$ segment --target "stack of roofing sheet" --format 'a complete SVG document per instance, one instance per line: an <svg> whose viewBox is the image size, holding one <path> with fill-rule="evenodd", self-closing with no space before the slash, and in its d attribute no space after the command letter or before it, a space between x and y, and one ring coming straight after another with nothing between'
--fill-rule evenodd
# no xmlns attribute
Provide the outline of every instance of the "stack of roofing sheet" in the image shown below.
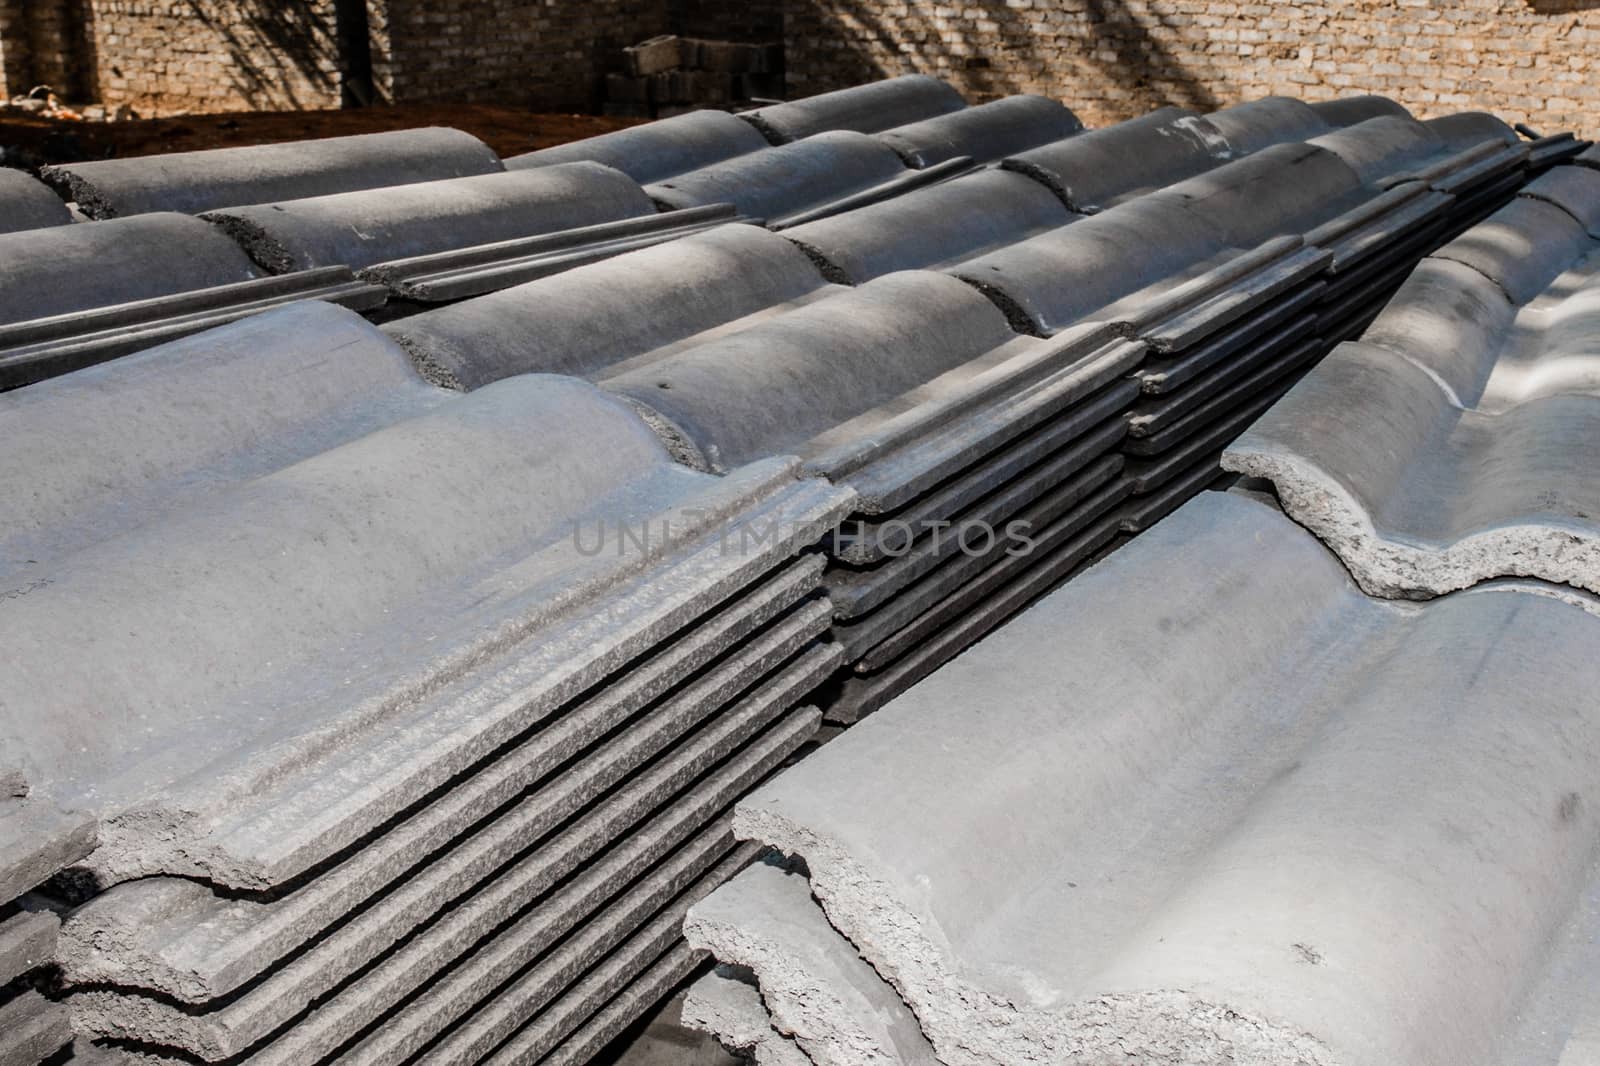
<svg viewBox="0 0 1600 1066"><path fill-rule="evenodd" d="M1552 167L1572 162L1593 147L1593 142L1580 138L1574 132L1566 131L1547 136L1540 136L1528 130L1529 163L1531 172L1535 175L1540 175Z"/></svg>
<svg viewBox="0 0 1600 1066"><path fill-rule="evenodd" d="M1400 115L1381 115L1306 142L1278 143L1043 235L982 255L950 269L992 295L1021 329L1046 334L1083 320L1117 323L1150 345L1151 356L1138 372L1146 397L1134 411L1126 451L1138 501L1126 515L1129 529L1143 528L1211 478L1220 449L1360 318L1370 315L1399 278L1449 227L1455 198L1434 183L1458 188L1463 170L1496 187L1519 175L1526 150L1505 145L1494 123L1479 146L1457 153L1426 125ZM1207 119L1216 126L1233 126L1232 139L1260 143L1276 108L1251 114L1240 108ZM1409 179L1421 166L1429 180ZM1237 131L1249 117L1249 135Z"/></svg>
<svg viewBox="0 0 1600 1066"><path fill-rule="evenodd" d="M1370 122L1310 141L1338 155L1368 185L1391 190L1373 206L1391 205L1401 225L1416 223L1386 244L1361 233L1336 244L1319 310L1318 332L1330 343L1358 334L1380 310L1422 254L1498 210L1528 178L1529 149L1505 123L1482 113L1464 113L1418 123L1398 118ZM1433 209L1437 199L1417 195L1420 185L1451 198L1442 212Z"/></svg>
<svg viewBox="0 0 1600 1066"><path fill-rule="evenodd" d="M0 278L0 387L13 387L144 348L297 299L318 298L369 311L385 303L388 289L408 300L435 303L491 290L706 228L735 217L727 204L661 215L639 185L625 175L596 164L580 163L531 171L484 174L207 211L199 218L168 212L136 213L93 225L37 229L0 237L0 254L7 266Z"/></svg>
<svg viewBox="0 0 1600 1066"><path fill-rule="evenodd" d="M666 211L731 202L741 213L780 228L810 218L893 197L971 167L971 161L962 158L921 170L909 169L895 151L878 139L849 130L825 132L674 176L645 187L648 194Z"/></svg>
<svg viewBox="0 0 1600 1066"><path fill-rule="evenodd" d="M1334 548L1367 591L1387 596L1432 596L1500 576L1532 576L1600 592L1600 497L1592 446L1600 436L1600 326L1600 171L1561 165L1531 183L1515 201L1423 262L1359 342L1345 343L1232 447L1223 462L1230 469L1271 478L1289 513Z"/></svg>
<svg viewBox="0 0 1600 1066"><path fill-rule="evenodd" d="M7 395L0 410L0 481L15 507L2 528L8 669L0 674L0 746L24 764L38 799L99 815L99 845L78 865L103 891L66 921L59 952L77 1032L201 1061L346 1062L581 1060L696 963L677 933L683 909L749 858L730 837L724 810L814 733L819 715L797 703L838 665L839 651L819 641L831 614L816 597L823 561L797 553L846 510L850 496L776 458L712 477L678 465L629 406L575 379L527 374L462 396L426 383L383 333L335 306L308 302Z"/></svg>
<svg viewBox="0 0 1600 1066"><path fill-rule="evenodd" d="M1079 134L1084 128L1080 120L1060 102L1044 97L1023 94L887 129L876 136L913 168L924 169L964 157L978 163L996 162L1014 154Z"/></svg>
<svg viewBox="0 0 1600 1066"><path fill-rule="evenodd" d="M739 116L759 129L773 145L782 145L827 131L840 129L872 134L961 110L967 106L959 92L947 83L928 75L908 75L756 109Z"/></svg>
<svg viewBox="0 0 1600 1066"><path fill-rule="evenodd" d="M861 513L832 547L836 562L829 581L841 642L855 673L828 702L830 716L847 722L877 707L1068 572L1119 533L1144 528L1215 477L1221 448L1330 346L1319 331L1325 290L1348 275L1366 283L1414 260L1448 223L1455 198L1423 180L1389 181L1425 166L1434 181L1455 181L1469 168L1481 183L1520 173L1526 150L1505 145L1503 125L1474 118L1484 142L1463 152L1385 101L1366 97L1325 115L1293 100L1267 99L1206 116L1165 116L1135 129L1125 145L1108 131L1075 135L1054 146L1055 179L1042 181L1026 167L980 171L882 203L783 230L833 285L825 285L776 239L748 230L722 230L397 323L390 328L432 379L468 389L517 371L574 372L629 396L686 462L708 469L792 450L807 458L809 470L859 489ZM1027 347L1003 327L1052 338L1068 364L1132 333L1153 351L1142 363L1131 344L1114 361L1147 395L1128 414L1129 429L1092 425L1134 402L1133 389L1096 376L1052 415L1092 399L1080 416L997 429L996 453L969 449L966 462L993 465L963 480L947 465L910 487L852 468L844 441L890 451L875 423L897 415L896 432L956 442L965 429L917 420L956 401L944 375L987 373ZM1090 166L1122 158L1120 173L1095 172L1095 197L1114 204L1088 217L1069 210L1059 191ZM1005 317L953 286L891 272L954 263L949 272L989 295ZM1008 553L1004 533L1013 520L1043 534L1044 548ZM1015 401L1035 384L996 372L982 381ZM976 552L956 534L981 521L999 535ZM1195 171L1198 175L1130 200L1120 193ZM1119 472L1102 452L1116 446L1127 456ZM1283 141L1314 133L1329 144Z"/></svg>
<svg viewBox="0 0 1600 1066"><path fill-rule="evenodd" d="M888 201L786 228L782 235L806 251L831 281L856 285L898 270L940 268L1054 230L1078 219L1047 186L1019 173L989 167Z"/></svg>
<svg viewBox="0 0 1600 1066"><path fill-rule="evenodd" d="M0 275L0 388L13 387L144 348L295 299L321 298L389 317L495 290L703 230L745 214L787 223L876 201L942 180L984 158L1051 140L1080 128L1068 109L1042 98L1020 98L968 110L952 88L929 78L911 76L772 108L776 127L807 131L803 143L771 145L753 121L726 115L692 115L520 158L508 170L483 143L460 131L432 129L51 167L44 174L93 218L118 220L118 228L90 233L32 233L0 241L0 257L15 268ZM66 207L25 175L2 179L11 228L37 229L71 220ZM219 245L218 237L172 215L202 215L239 241L249 260ZM140 277L130 279L117 254L137 247ZM42 305L31 298L41 284L53 293ZM888 131L882 142L860 131Z"/></svg>
<svg viewBox="0 0 1600 1066"><path fill-rule="evenodd" d="M1010 155L1000 165L887 201L786 228L785 236L804 247L832 280L858 284L894 270L944 267L1037 236L1144 192L1209 170L1274 143L1331 128L1299 102L1271 97L1205 116L1168 108L1142 118L1085 133L1070 129L1038 148ZM929 129L984 112L982 107L932 120L919 128ZM985 152L968 138L960 143L969 155ZM933 138L922 135L923 152L932 151Z"/></svg>
<svg viewBox="0 0 1600 1066"><path fill-rule="evenodd" d="M1150 353L1131 369L1145 395L1127 411L1128 435L1115 443L1126 459L1118 477L1085 499L1072 491L1080 466L998 466L999 472L1073 506L1052 510L1033 496L960 498L961 512L916 512L917 520L979 518L1000 528L1020 520L1042 541L1027 554L967 551L967 546L925 537L900 558L886 558L883 533L905 518L859 482L868 537L835 549L840 563L829 582L840 624L836 630L855 671L829 703L829 715L847 722L879 706L1080 564L1119 534L1145 528L1215 477L1221 448L1330 346L1318 333L1318 308L1329 271L1346 263L1388 270L1387 247L1413 243L1416 231L1435 232L1452 198L1419 182L1386 194L1327 149L1305 144L1281 144L952 267L951 272L992 296L1017 329L1062 339L1095 326L1134 335ZM939 243L981 245L991 238L979 225L930 224L920 237L872 246L868 229L849 231L854 215L792 231L835 277L872 276L881 267L942 255ZM983 182L1017 181L1021 176L1002 171L959 180L876 210L906 220L918 199L953 202ZM1343 132L1346 144L1372 149L1396 122L1424 129L1406 117L1373 119ZM1053 208L1017 197L1011 210L1017 231L1045 225ZM890 575L915 575L916 587L896 585ZM1522 156L1510 152L1503 165L1517 167ZM1057 426L1058 447L1073 431ZM1026 452L1040 462L1050 451Z"/></svg>
<svg viewBox="0 0 1600 1066"><path fill-rule="evenodd" d="M798 454L810 474L856 489L857 515L833 537L828 588L836 618L834 638L860 671L879 675L849 686L828 705L831 718L852 720L935 654L946 654L1004 616L974 596L945 602L963 586L1021 572L1043 581L1041 565L1060 575L1063 555L1086 550L1076 537L1127 493L1115 484L1123 462L1111 453L1126 433L1125 411L1139 390L1128 378L1144 352L1109 326L1088 324L1045 340L1013 333L1002 313L973 288L937 272L893 273L780 313L758 315L697 343L637 360L601 382L642 409L683 461L702 469L727 470L768 455ZM877 672L886 659L897 663L891 675Z"/></svg>
<svg viewBox="0 0 1600 1066"><path fill-rule="evenodd" d="M1066 106L1038 96L1016 96L971 108L949 111L890 128L875 124L876 137L860 132L864 124L831 108L820 108L808 123L836 122L841 124L759 151L740 154L691 170L666 176L648 188L662 206L677 209L725 202L735 204L741 213L781 229L897 197L1017 152L1076 135L1083 126ZM930 109L923 98L928 79L913 76L812 99L845 103L891 91L907 100L881 115L913 115ZM764 111L741 117L759 122ZM813 106L811 99L783 107Z"/></svg>
<svg viewBox="0 0 1600 1066"><path fill-rule="evenodd" d="M785 113L802 108L809 112L805 136L840 130L875 133L910 166L919 169L961 157L985 163L1080 132L1082 124L1062 103L1042 97L1022 94L968 109L948 85L915 75L832 93L784 106ZM770 142L758 129L772 108L737 117L721 111L698 111L507 159L507 169L537 168L580 161L602 162L647 185L802 138L781 136Z"/></svg>
<svg viewBox="0 0 1600 1066"><path fill-rule="evenodd" d="M389 325L431 379L473 389L511 373L539 370L584 375L636 405L686 464L720 473L767 456L799 454L808 473L857 489L858 515L832 542L830 596L839 619L834 638L853 661L887 642L939 624L929 610L981 573L1012 575L1049 555L1052 574L1084 547L1073 536L1126 493L1110 486L1123 464L1110 453L1126 431L1122 414L1139 390L1127 377L1143 351L1108 326L1087 325L1047 340L1016 335L1001 312L973 288L937 272L907 272L880 277L853 290L825 283L807 256L783 238L748 227L728 228ZM973 608L935 646L1002 618L969 597L959 602ZM1006 528L1012 520L1028 521L1043 540L1039 555L1026 555ZM836 699L829 713L848 719L860 711Z"/></svg>
<svg viewBox="0 0 1600 1066"><path fill-rule="evenodd" d="M1107 305L1131 329L1145 331L1162 363L1145 376L1153 396L1177 387L1181 376L1247 342L1257 362L1285 353L1285 344L1358 330L1413 262L1462 218L1450 196L1507 196L1506 181L1519 181L1526 153L1506 126L1484 116L1466 116L1446 129L1454 141L1376 97L1340 102L1333 119L1359 119L1359 125L1333 132L1323 113L1292 100L1270 98L1202 117L1171 111L1070 138L1008 160L1003 171L972 175L886 203L787 230L837 280L860 282L893 269L951 265L951 260L978 259L955 272L994 293L1023 329L1042 333ZM1182 338L1156 327L1179 312L1189 330L1218 325L1190 302L1215 294L1216 287L1267 283L1275 279L1297 290L1186 357L1174 344L1196 346L1204 334ZM1172 195L1200 200L1210 233L1186 246L1196 229L1171 228L1174 223L1148 207L1113 215L1118 221L1061 229L1067 223L1147 191L1186 177ZM1333 157L1312 153L1320 181L1301 194L1286 188L1293 148L1282 140L1311 134ZM1293 256L1296 240L1325 246L1331 257ZM1326 275L1321 292L1292 283L1296 269L1306 276ZM1169 302L1150 298L1177 280L1193 283ZM1072 212L1043 198L1021 175L1051 188ZM1276 145L1275 154L1222 167L1225 160ZM1228 268L1204 282L1194 279L1201 266L1222 263ZM1255 211L1255 182L1265 185L1266 211ZM1154 434L1159 415L1152 413L1135 431ZM1230 315L1242 310L1237 296L1221 308ZM1208 202L1219 190L1234 201L1226 205ZM1290 236L1261 248L1264 238ZM1255 259L1238 255L1254 246ZM1127 280L1135 291L1114 287Z"/></svg>
<svg viewBox="0 0 1600 1066"><path fill-rule="evenodd" d="M1025 174L1050 187L1075 213L1094 213L1141 194L1195 176L1227 162L1280 143L1304 140L1383 115L1409 117L1404 109L1383 97L1360 97L1331 104L1309 105L1287 97L1267 97L1204 115L1168 106L1144 116L1009 156L1001 167Z"/></svg>
<svg viewBox="0 0 1600 1066"><path fill-rule="evenodd" d="M695 337L753 315L776 313L847 289L829 284L804 252L782 237L755 226L731 225L386 324L383 329L407 350L427 378L449 387L468 391L520 373L560 373L596 380L637 360L693 342Z"/></svg>
<svg viewBox="0 0 1600 1066"><path fill-rule="evenodd" d="M1068 136L1082 125L1062 104L1039 97L1017 97L970 109L951 86L914 74L734 116L717 113L695 113L512 159L508 165L515 170L542 169L583 160L611 165L640 181L663 209L678 211L732 203L741 214L779 227L891 198L1009 153Z"/></svg>
<svg viewBox="0 0 1600 1066"><path fill-rule="evenodd" d="M212 210L201 215L235 239L257 263L273 274L291 274L342 264L402 295L437 302L441 297L426 285L470 267L478 283L449 290L448 295L475 294L526 279L513 269L528 253L600 242L614 244L618 237L666 239L683 230L684 220L660 217L649 197L631 177L600 164L582 162L535 169L505 172ZM711 216L723 222L726 211Z"/></svg>
<svg viewBox="0 0 1600 1066"><path fill-rule="evenodd" d="M153 212L192 213L243 204L294 199L497 172L504 169L496 154L480 140L462 131L444 128L419 129L225 149L176 153L44 167L42 177L58 186L89 218L106 219Z"/></svg>
<svg viewBox="0 0 1600 1066"><path fill-rule="evenodd" d="M1115 503L1125 490L1099 491L1118 475L1122 461L1108 456L1126 431L1122 413L1138 392L1126 378L1143 352L1110 327L1091 324L1046 340L1016 335L993 303L956 279L926 271L888 275L851 290L825 284L805 255L775 235L733 227L394 324L389 328L434 379L472 388L507 374L537 369L586 375L643 410L682 461L719 473L765 456L799 454L808 473L857 489L858 517L834 540L830 595L840 620L834 634L850 660L860 659L916 621L923 630L938 623L928 611L981 572L1014 573L1041 558L1022 554L1006 527L1013 519L1031 522L1047 547L1083 551L1070 536ZM984 609L950 628L947 638L999 619ZM847 719L860 712L835 700L829 713ZM612 325L606 333L592 330L597 317Z"/></svg>
<svg viewBox="0 0 1600 1066"><path fill-rule="evenodd" d="M1600 602L1541 582L1498 582L1404 609L1363 596L1333 554L1267 503L1238 493L1208 493L739 805L736 831L798 856L787 868L757 865L689 912L688 937L728 963L695 988L685 1013L774 1061L1008 1066L1036 1062L1276 1063L1286 1066L1527 1066L1591 1061L1600 975L1600 814L1589 799L1600 786L1600 707L1593 698L1600 645Z"/></svg>
<svg viewBox="0 0 1600 1066"><path fill-rule="evenodd" d="M72 862L103 891L66 922L60 955L79 1032L163 1056L232 1063L580 1062L696 965L675 931L686 907L747 862L722 812L816 730L817 712L791 710L824 680L827 714L844 723L877 709L1101 552L1176 507L1215 476L1220 450L1433 244L1523 177L1528 151L1481 115L1421 124L1376 97L1313 108L1280 99L1081 134L1066 110L1033 101L950 109L915 78L864 112L853 95L827 98L843 133L815 132L801 107L790 143L721 153L722 120L585 151L645 150L638 177L574 155L497 173L210 212L282 277L265 278L223 229L172 211L64 228L169 241L198 226L194 272L241 271L245 285L377 265L396 250L418 253L390 281L582 262L589 233L622 248L661 217L690 234L376 328L331 303L298 304L0 398L0 491L20 504L0 525L0 626L15 667L0 674L0 743L21 753L40 810L86 810L100 822L73 818L32 863L33 883ZM788 939L749 940L739 961L798 999L775 1037L744 972L722 971L690 1005L732 1042L774 1061L934 1061L934 1049L895 990L872 980L808 899L804 869L755 868L722 901L766 901ZM1453 244L1456 263L1584 214L1594 171L1565 166L1532 187L1506 223ZM788 223L932 180L908 195L783 229L709 225L732 209ZM700 187L711 205L657 217L649 199ZM942 167L1011 154L1012 164L942 181ZM702 910L707 942L747 927ZM17 274L40 301L64 299L50 279ZM1584 256L1569 225L1537 240ZM496 243L508 202L527 236ZM804 988L851 986L834 1006ZM128 265L118 284L161 287ZM843 161L808 173L811 152Z"/></svg>
<svg viewBox="0 0 1600 1066"><path fill-rule="evenodd" d="M505 159L507 170L533 169L576 162L597 162L625 173L643 185L763 149L770 143L752 124L724 111L702 110L666 118L602 135Z"/></svg>
<svg viewBox="0 0 1600 1066"><path fill-rule="evenodd" d="M289 302L313 297L365 309L383 303L383 289L357 279L348 267L339 265L282 277L270 276L221 230L195 217L171 212L155 212L104 222L52 227L0 235L0 389L12 388L116 357Z"/></svg>
<svg viewBox="0 0 1600 1066"><path fill-rule="evenodd" d="M604 164L641 183L664 214L574 227L553 235L474 245L458 251L419 255L367 269L365 275L385 283L397 295L431 304L475 295L704 229L739 215L778 228L897 197L1010 153L1073 134L1082 126L1064 105L1039 97L1019 97L941 114L930 103L927 78L912 77L830 94L825 106L807 102L822 130L790 143L770 147L752 123L723 113L695 113L524 156L509 162L510 169L550 174L583 162ZM860 131L858 100L873 99L884 116L935 116L887 130L875 138ZM953 91L937 83L940 109Z"/></svg>
<svg viewBox="0 0 1600 1066"><path fill-rule="evenodd" d="M59 919L44 901L25 894L63 867L84 857L95 843L93 818L65 814L48 801L29 797L30 787L24 773L15 767L0 768L0 1063L32 1066L54 1056L73 1037L68 1009L40 994L50 983L50 966L54 963ZM6 757L16 756L7 748Z"/></svg>
<svg viewBox="0 0 1600 1066"><path fill-rule="evenodd" d="M1061 138L1004 159L998 169L965 176L885 202L784 229L785 235L806 247L835 278L857 283L891 270L943 266L1020 241L1278 144L1309 138L1339 155L1367 180L1383 182L1380 189L1437 174L1437 191L1454 193L1488 179L1502 199L1509 194L1507 183L1518 181L1526 154L1512 130L1488 116L1467 115L1426 124L1416 122L1394 103L1374 96L1315 106L1273 96L1203 116L1171 108L1113 126ZM984 111L984 107L932 121L951 121ZM1049 190L1059 202L1052 205L1035 184ZM969 153L981 153L981 145L970 144Z"/></svg>
<svg viewBox="0 0 1600 1066"><path fill-rule="evenodd" d="M330 260L291 276L271 277L214 227L185 216L234 205L294 199L499 172L504 169L493 151L473 136L450 129L419 129L389 133L45 167L44 175L91 218L116 221L68 228L56 225L71 219L59 198L44 216L26 215L23 227L0 222L0 232L23 229L0 240L0 389L14 387L151 346L293 300L314 297L365 310L384 302L383 288L355 279L350 264Z"/></svg>
<svg viewBox="0 0 1600 1066"><path fill-rule="evenodd" d="M1595 436L1600 177L1581 167L1555 167L1494 216L1425 260L1359 344L1344 344L1228 450L1228 468L1270 478L1290 516L1251 492L1207 493L739 806L736 831L789 854L787 862L752 867L689 912L688 937L725 963L693 989L684 1015L733 1045L780 1063L1238 1062L1516 1066L1589 1063L1594 1050L1600 977L1600 818L1586 799L1600 783L1600 716L1587 666L1600 650L1600 575L1594 524L1600 485L1583 445Z"/></svg>

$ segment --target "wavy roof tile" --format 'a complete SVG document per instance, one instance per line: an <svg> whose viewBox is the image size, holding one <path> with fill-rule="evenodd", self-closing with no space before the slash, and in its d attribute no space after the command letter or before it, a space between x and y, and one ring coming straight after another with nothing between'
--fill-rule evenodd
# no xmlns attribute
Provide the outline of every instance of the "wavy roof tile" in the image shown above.
<svg viewBox="0 0 1600 1066"><path fill-rule="evenodd" d="M1425 260L1360 342L1343 345L1231 448L1223 463L1230 469L1272 479L1289 512L1337 551L1366 589L1382 596L1433 596L1495 577L1529 576L1600 592L1600 487L1581 441L1600 438L1600 343L1600 237L1600 174L1563 166L1534 182L1515 203Z"/></svg>

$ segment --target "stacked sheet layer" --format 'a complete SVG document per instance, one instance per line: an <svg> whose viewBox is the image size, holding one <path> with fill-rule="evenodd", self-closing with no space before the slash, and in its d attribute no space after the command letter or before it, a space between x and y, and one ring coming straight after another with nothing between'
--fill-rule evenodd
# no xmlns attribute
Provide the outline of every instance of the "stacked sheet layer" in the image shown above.
<svg viewBox="0 0 1600 1066"><path fill-rule="evenodd" d="M3 750L19 755L37 799L86 810L99 819L98 846L54 856L100 890L69 917L57 956L79 1036L211 1061L516 1061L603 1043L695 964L677 936L682 909L749 860L728 834L727 807L810 738L819 716L799 704L836 667L816 557L795 554L842 514L849 496L777 459L714 478L679 466L628 406L573 378L526 375L463 396L429 385L384 334L333 305L303 304L9 395L5 479L35 485L3 534L10 600L4 629L19 658L4 674ZM89 420L93 430L41 484L42 457L58 447L66 412ZM94 667L47 652L65 641L93 651ZM169 389L177 365L189 367L191 392ZM54 871L41 859L19 888Z"/></svg>
<svg viewBox="0 0 1600 1066"><path fill-rule="evenodd" d="M1333 555L1267 503L1233 493L1207 493L741 805L738 831L797 856L803 866L753 868L689 912L690 941L747 970L766 1009L766 1032L744 1004L742 1040L791 1041L814 1062L1080 1063L1519 1064L1583 1061L1593 1020L1599 828L1587 804L1600 730L1582 666L1600 649L1595 600L1539 583L1494 583L1414 607L1364 597ZM702 984L699 999L739 994Z"/></svg>
<svg viewBox="0 0 1600 1066"><path fill-rule="evenodd" d="M1600 512L1600 490L1587 445L1600 438L1594 357L1600 346L1594 310L1600 306L1600 172L1562 165L1535 180L1511 204L1426 259L1359 341L1343 345L1228 451L1227 468L1271 479L1290 514L1336 550L1365 588L1378 595L1428 597L1497 577L1529 576L1600 592L1600 557L1593 515Z"/></svg>

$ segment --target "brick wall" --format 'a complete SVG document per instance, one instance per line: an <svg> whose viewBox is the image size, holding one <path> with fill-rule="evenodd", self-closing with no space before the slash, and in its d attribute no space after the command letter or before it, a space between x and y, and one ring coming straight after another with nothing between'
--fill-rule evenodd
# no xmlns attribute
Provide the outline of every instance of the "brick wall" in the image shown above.
<svg viewBox="0 0 1600 1066"><path fill-rule="evenodd" d="M786 0L786 66L790 95L805 95L888 75L920 71L946 77L976 100L1016 92L1036 92L1060 98L1093 125L1126 118L1167 102L1204 109L1276 92L1313 101L1364 90L1391 95L1421 115L1478 108L1545 130L1574 129L1600 137L1600 0L1344 0L1337 2L1256 3L1208 0Z"/></svg>
<svg viewBox="0 0 1600 1066"><path fill-rule="evenodd" d="M783 36L784 0L748 0L741 2L726 0L668 0L667 9L671 31L682 36L752 43L778 42Z"/></svg>
<svg viewBox="0 0 1600 1066"><path fill-rule="evenodd" d="M92 97L146 113L338 106L342 99L337 16L365 3L377 100L491 100L545 109L587 111L600 104L605 74L620 70L621 48L659 33L750 41L784 38L789 95L802 95L902 72L923 71L947 77L976 100L1025 90L1059 97L1095 125L1138 114L1165 102L1205 108L1276 92L1315 100L1354 91L1381 91L1422 113L1480 107L1543 129L1571 128L1600 136L1600 0L1347 0L1341 3L1250 3L1231 0L632 0L0 0L0 92L20 93L43 81L72 97Z"/></svg>
<svg viewBox="0 0 1600 1066"><path fill-rule="evenodd" d="M334 107L340 104L338 57L334 40L333 0L80 0L85 17L88 54L78 58L92 82L90 97L110 106L129 105L141 114Z"/></svg>
<svg viewBox="0 0 1600 1066"><path fill-rule="evenodd" d="M722 0L8 0L0 0L0 86L9 95L48 82L67 98L130 106L141 114L338 107L349 86L341 76L340 23L350 46L352 26L369 42L372 92L354 92L354 101L472 100L500 102L552 110L589 111L600 105L605 74L621 70L622 48L662 33L746 41L775 40L782 34L781 0L729 3Z"/></svg>
<svg viewBox="0 0 1600 1066"><path fill-rule="evenodd" d="M32 64L31 51L27 37L21 29L24 15L23 0L0 0L0 98L8 98L28 91Z"/></svg>
<svg viewBox="0 0 1600 1066"><path fill-rule="evenodd" d="M388 0L382 37L374 36L374 67L380 95L397 100L454 99L522 104L555 110L588 110L598 101L604 73L620 69L622 48L668 30L665 0L511 0Z"/></svg>
<svg viewBox="0 0 1600 1066"><path fill-rule="evenodd" d="M0 94L7 97L27 93L37 86L48 85L63 97L80 99L91 90L79 58L85 50L86 23L83 11L75 0L0 0Z"/></svg>

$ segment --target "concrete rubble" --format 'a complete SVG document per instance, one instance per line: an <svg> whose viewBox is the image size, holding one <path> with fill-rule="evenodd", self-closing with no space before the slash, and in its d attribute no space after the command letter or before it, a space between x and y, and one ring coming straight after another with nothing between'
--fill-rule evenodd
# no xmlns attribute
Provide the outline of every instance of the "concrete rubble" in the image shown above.
<svg viewBox="0 0 1600 1066"><path fill-rule="evenodd" d="M1591 682L1572 669L1600 652L1593 598L1540 583L1495 582L1417 606L1366 598L1333 555L1270 504L1244 494L1210 492L1038 604L997 634L742 803L734 815L738 834L795 855L807 877L750 871L689 912L690 937L752 972L777 1033L803 1026L789 1010L893 991L948 1066L1036 1062L1529 1064L1581 1060L1599 969L1595 858L1600 829L1588 803L1600 740ZM808 946L877 979L845 979L768 945L796 934L803 913Z"/></svg>
<svg viewBox="0 0 1600 1066"><path fill-rule="evenodd" d="M1295 758L1323 758L1315 729L1344 728L1359 746L1401 689L1454 664L1501 614L1550 620L1537 642L1504 646L1564 700L1542 656L1582 655L1584 594L1502 584L1424 606L1369 605L1315 540L1260 500L1212 493L1223 449L1329 351L1366 327L1411 269L1487 272L1555 344L1578 349L1586 289L1545 280L1505 249L1557 215L1580 236L1537 241L1568 275L1594 238L1580 141L1527 142L1485 114L1419 121L1380 97L1311 105L1276 97L1202 115L1173 110L1090 132L1060 103L1022 96L970 108L944 83L918 75L736 115L689 115L506 162L453 131L192 158L192 196L171 169L134 159L55 175L113 219L0 235L0 387L0 461L0 639L0 971L0 1011L12 1011L26 1066L73 1042L72 1060L278 1066L583 1063L696 973L686 1012L759 1061L798 1065L1018 1063L1147 1047L1153 1063L1205 1021L1249 1053L1402 1060L1433 1037L1372 1019L1357 989L1320 1016L1202 935L1234 897L1215 819L1264 806L1263 840L1328 826L1328 850L1383 871L1317 804L1271 806ZM1459 886L1443 888L1438 938L1557 991L1542 1001L1563 1018L1566 983L1519 951L1566 920L1557 900L1491 938ZM1541 741L1528 726L1529 757L1500 773L1466 734L1425 781L1462 804L1529 777ZM1334 909L1302 943L1399 955L1380 922ZM1340 652L1298 666L1322 671L1305 723L1284 722L1290 650L1331 633ZM1160 921L1222 977L1200 1000L1180 949L1120 945ZM1068 892L1052 876L1078 850L1116 876L1118 891ZM1419 841L1418 868L1455 879L1478 873L1450 839ZM1414 702L1391 725L1421 735L1446 703ZM1042 800L1026 792L1049 759L1077 767ZM1518 872L1541 843L1530 812L1509 844ZM823 734L890 708L770 783ZM98 292L61 281L92 258L107 275ZM1156 653L1123 621L1167 617ZM1032 944L1025 917L1042 906L1065 916ZM1125 818L1160 827L1160 842L1106 833ZM1217 602L1243 620L1229 631L1196 620ZM1050 591L1150 526L1151 532L1056 594ZM943 671L939 668L1020 611L1025 617ZM1186 849L1183 871L1156 862L1163 841ZM1487 1008L1439 1043L1459 1051ZM1370 1024L1356 1052L1340 1043L1354 1018ZM1355 749L1328 745L1327 766L1344 773ZM766 843L805 860L754 863ZM1574 781L1571 837L1589 824ZM1399 788L1374 770L1372 805ZM1575 857L1549 891L1580 884ZM1575 928L1564 966L1586 967Z"/></svg>
<svg viewBox="0 0 1600 1066"><path fill-rule="evenodd" d="M1289 513L1336 551L1367 591L1382 596L1431 597L1498 577L1535 577L1600 593L1600 487L1589 454L1568 444L1600 434L1600 378L1590 365L1600 338L1593 319L1600 304L1600 172L1563 165L1528 185L1514 202L1427 258L1359 341L1344 344L1230 448L1223 464L1232 470L1270 479Z"/></svg>

